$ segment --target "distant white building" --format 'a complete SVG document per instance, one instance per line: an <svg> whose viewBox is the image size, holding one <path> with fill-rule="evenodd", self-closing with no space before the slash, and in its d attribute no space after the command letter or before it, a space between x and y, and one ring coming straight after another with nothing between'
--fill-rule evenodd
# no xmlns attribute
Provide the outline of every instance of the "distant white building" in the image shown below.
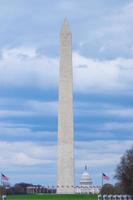
<svg viewBox="0 0 133 200"><path fill-rule="evenodd" d="M98 194L100 192L101 188L101 186L93 186L93 184L91 176L87 169L87 166L85 166L85 169L81 176L80 182L80 186L76 186L75 189L75 193L86 194L92 193L93 194Z"/></svg>

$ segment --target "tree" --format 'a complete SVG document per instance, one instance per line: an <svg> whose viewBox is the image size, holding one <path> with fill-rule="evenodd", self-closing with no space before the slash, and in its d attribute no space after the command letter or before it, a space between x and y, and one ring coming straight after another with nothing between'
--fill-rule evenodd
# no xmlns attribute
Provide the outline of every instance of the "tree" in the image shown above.
<svg viewBox="0 0 133 200"><path fill-rule="evenodd" d="M107 194L107 195L111 194L115 194L115 189L113 185L111 184L104 184L101 190L101 194Z"/></svg>
<svg viewBox="0 0 133 200"><path fill-rule="evenodd" d="M118 180L121 187L122 188L123 188L124 193L127 194L133 195L133 145L131 149L126 151L124 155L122 157L119 165L117 166L115 178Z"/></svg>
<svg viewBox="0 0 133 200"><path fill-rule="evenodd" d="M124 194L123 189L120 183L116 183L114 187L116 192L114 192L118 195L120 195Z"/></svg>

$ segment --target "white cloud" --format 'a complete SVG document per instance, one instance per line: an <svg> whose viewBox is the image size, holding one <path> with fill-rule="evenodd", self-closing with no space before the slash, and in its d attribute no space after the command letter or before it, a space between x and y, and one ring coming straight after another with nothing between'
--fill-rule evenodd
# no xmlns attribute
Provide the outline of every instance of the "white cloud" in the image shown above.
<svg viewBox="0 0 133 200"><path fill-rule="evenodd" d="M3 56L0 62L0 75L1 73L0 82L1 84L19 86L24 86L28 87L28 86L44 88L57 87L58 77L58 72L59 58L49 58L45 56L41 56L37 55L36 50L33 48L25 47L21 47L16 49L4 49L2 54ZM121 58L113 60L105 60L107 61L96 60L82 56L77 53L73 53L74 77L74 86L75 90L86 92L89 91L98 91L102 90L109 91L111 90L116 91L130 89L133 81L133 59L127 59ZM85 67L78 67L80 66L87 66Z"/></svg>
<svg viewBox="0 0 133 200"><path fill-rule="evenodd" d="M10 140L10 139L14 139L16 140L24 138L23 139L23 140L27 140L27 138L32 138L32 140L36 138L37 137L41 139L43 136L43 138L47 138L47 141L49 137L50 139L51 134L54 136L53 134L56 132L40 131L32 131L32 128L31 130L29 125L29 127L24 127L24 125L22 124L18 125L21 127L17 127L16 123L15 125L6 123L7 124L1 124L0 131L0 136L2 137L4 134L4 137Z"/></svg>
<svg viewBox="0 0 133 200"><path fill-rule="evenodd" d="M84 92L91 91L99 91L103 90L106 91L110 90L115 91L130 89L133 78L133 66L132 68L133 63L133 59L126 59L120 58L113 60L105 60L107 61L95 60L90 58L86 58L82 56L77 53L74 53L74 66L75 66L74 70L74 74L75 86L77 90L84 91ZM82 66L80 65L86 65L86 67L79 67L77 66Z"/></svg>
<svg viewBox="0 0 133 200"><path fill-rule="evenodd" d="M99 51L104 57L104 55L110 57L128 57L132 58L132 46L133 42L132 37L133 27L132 29L133 17L133 11L132 13L133 7L133 2L128 3L127 1L122 7L122 3L119 7L114 8L110 15L108 14L105 19L105 16L104 18L104 22L101 27L100 29L99 26L97 31L96 29L97 34L102 42L102 44L100 48L99 47Z"/></svg>
<svg viewBox="0 0 133 200"><path fill-rule="evenodd" d="M12 110L2 110L4 109L0 110L0 117L12 117L19 116L17 117L22 116L20 117L26 116L30 116L34 114L31 112L26 111L22 111L16 110L18 111Z"/></svg>
<svg viewBox="0 0 133 200"><path fill-rule="evenodd" d="M37 55L36 51L34 48L26 47L19 47L21 48L9 49L4 49L2 52L2 58L0 61L0 75L1 73L0 82L2 84L8 85L23 86L30 86L44 88L49 88L51 85L55 87L57 84L57 74L58 72L57 67L58 63L58 59L49 58L45 56L42 57Z"/></svg>
<svg viewBox="0 0 133 200"><path fill-rule="evenodd" d="M91 102L79 102L75 104L75 110L76 116L113 116L123 118L128 118L128 119L133 117L133 108L131 107L125 107L120 105L116 105L109 103L111 104L107 103L99 102L100 103L93 102L95 103Z"/></svg>
<svg viewBox="0 0 133 200"><path fill-rule="evenodd" d="M0 109L0 117L14 117L19 116L17 117L30 116L56 116L57 114L57 102L53 101L49 102L48 101L42 102L34 100L23 100L23 102L21 102L21 105L19 109L19 105L17 110L14 109L15 105L15 101L12 105L14 107L11 109ZM5 102L7 101L3 102L3 105L8 107L10 105L10 101ZM24 108L21 108L22 107Z"/></svg>
<svg viewBox="0 0 133 200"><path fill-rule="evenodd" d="M32 142L7 142L1 141L0 144L0 159L1 167L6 168L8 165L8 167L13 166L30 166L42 164L47 164L55 162L55 157L52 155L55 155L55 149L56 149L54 145L52 145L45 143L41 144L37 144Z"/></svg>
<svg viewBox="0 0 133 200"><path fill-rule="evenodd" d="M43 102L35 101L29 100L31 101L27 101L26 104L26 105L29 109L30 111L31 109L35 116L36 115L42 115L46 116L53 115L51 116L56 115L57 115L57 103L56 101L52 101L46 102L47 101Z"/></svg>
<svg viewBox="0 0 133 200"><path fill-rule="evenodd" d="M1 141L0 144L0 162L2 167L5 166L25 166L29 165L31 166L39 164L46 164L51 163L55 164L56 154L56 146L53 142L53 144L47 143L41 143L39 144L31 142L7 142ZM89 167L95 167L108 166L115 165L120 162L119 161L123 153L133 145L133 141L131 140L120 141L110 140L106 141L106 140L99 141L95 140L97 141L76 142L75 144L76 162L76 167L80 167L84 165L84 163L87 163Z"/></svg>
<svg viewBox="0 0 133 200"><path fill-rule="evenodd" d="M110 109L105 111L105 113L111 115L121 117L129 117L127 118L132 117L133 117L133 108L117 108L115 109Z"/></svg>
<svg viewBox="0 0 133 200"><path fill-rule="evenodd" d="M118 26L119 24L119 27L122 26L121 29L123 32L124 30L127 31L127 28L131 28L129 26L129 24L133 22L133 11L132 13L133 7L133 2L131 2L129 3L124 5L124 6L117 10L117 12L112 15L112 21L115 22L111 24L116 24L116 22ZM125 26L124 28L122 27Z"/></svg>
<svg viewBox="0 0 133 200"><path fill-rule="evenodd" d="M97 141L79 142L76 143L77 151L76 149L76 154L77 158L76 161L76 165L79 169L82 165L82 168L86 163L90 168L95 167L101 168L103 165L103 167L108 166L108 167L115 166L119 163L120 159L120 158L127 149L131 148L131 147L133 144L133 140L118 141L114 140L104 140L98 141L97 139Z"/></svg>
<svg viewBox="0 0 133 200"><path fill-rule="evenodd" d="M102 131L106 131L107 137L109 137L108 133L109 134L114 134L112 135L116 134L111 132L114 131L122 131L120 130L125 131L125 136L127 136L127 137L133 135L130 133L129 135L129 131L132 132L133 127L133 123L131 122L122 121L122 122L117 121L115 122L107 121L102 123L98 123L86 124L88 123L82 124L77 125L79 124L76 125L81 127L79 128L83 127L84 129L86 126L86 130L88 128L89 130L89 128L93 129L97 131L94 136L96 137L97 136L105 136ZM92 131L92 137L94 133ZM123 132L122 134L124 134ZM105 135L105 132L104 133ZM126 134L127 132L127 135Z"/></svg>
<svg viewBox="0 0 133 200"><path fill-rule="evenodd" d="M101 130L118 130L122 129L123 130L127 129L132 130L133 126L133 123L131 122L108 122L104 124L103 124L101 128Z"/></svg>
<svg viewBox="0 0 133 200"><path fill-rule="evenodd" d="M0 98L0 118L9 117L27 117L34 116L57 116L58 105L57 101L40 101L34 100L22 99L24 100L18 99L20 100L13 98Z"/></svg>

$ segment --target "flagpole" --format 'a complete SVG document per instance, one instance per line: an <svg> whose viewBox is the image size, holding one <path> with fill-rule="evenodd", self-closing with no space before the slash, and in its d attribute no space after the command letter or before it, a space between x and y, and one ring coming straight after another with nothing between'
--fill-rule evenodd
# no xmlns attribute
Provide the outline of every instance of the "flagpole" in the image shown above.
<svg viewBox="0 0 133 200"><path fill-rule="evenodd" d="M103 186L103 172L102 174L102 188Z"/></svg>
<svg viewBox="0 0 133 200"><path fill-rule="evenodd" d="M3 185L2 182L3 184L2 179L2 174L1 177L1 198L2 200L3 192Z"/></svg>
<svg viewBox="0 0 133 200"><path fill-rule="evenodd" d="M103 171L102 173L102 190L103 188ZM103 192L101 193L102 195L102 200L103 200Z"/></svg>

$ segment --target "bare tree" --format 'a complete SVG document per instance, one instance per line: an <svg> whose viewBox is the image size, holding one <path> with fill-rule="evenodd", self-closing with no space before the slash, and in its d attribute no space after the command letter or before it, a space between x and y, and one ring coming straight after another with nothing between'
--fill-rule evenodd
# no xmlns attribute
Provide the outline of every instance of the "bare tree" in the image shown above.
<svg viewBox="0 0 133 200"><path fill-rule="evenodd" d="M127 194L133 194L133 145L131 149L126 151L124 155L122 157L119 165L117 166L115 178L120 182L118 183L122 186L120 187L123 188L123 192Z"/></svg>

